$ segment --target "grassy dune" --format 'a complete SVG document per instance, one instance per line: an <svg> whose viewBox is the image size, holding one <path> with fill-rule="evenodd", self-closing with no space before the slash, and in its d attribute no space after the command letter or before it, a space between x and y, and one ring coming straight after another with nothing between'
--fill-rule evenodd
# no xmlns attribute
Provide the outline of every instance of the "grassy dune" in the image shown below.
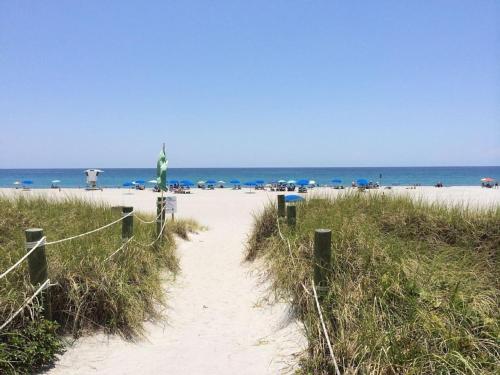
<svg viewBox="0 0 500 375"><path fill-rule="evenodd" d="M46 247L49 277L55 285L49 289L55 322L44 321L36 304L25 311L0 333L0 373L11 372L28 373L50 362L62 348L58 334L70 333L77 337L85 330L99 328L131 338L141 334L144 319L160 319L160 310L165 301L161 284L165 269L175 274L179 266L175 253L174 233L186 239L189 231L197 230L195 222L178 220L167 225L163 243L148 247L144 245L156 239L155 224L146 225L134 220L134 240L108 261L104 260L121 245L121 223L82 238ZM24 253L24 229L32 227L43 228L48 241L64 238L100 227L119 218L122 211L103 205L90 204L79 200L50 201L42 198L28 199L21 198L13 200L0 197L0 271L4 270L16 262ZM0 323L4 322L34 290L29 281L26 261L0 282ZM141 215L151 221L154 216Z"/></svg>
<svg viewBox="0 0 500 375"><path fill-rule="evenodd" d="M304 324L309 343L309 350L303 361L303 373L326 374L334 373L325 340L320 333L318 316L312 298L300 284L310 285L313 263L313 233L316 228L332 228L332 256L329 272L330 287L322 306L333 347L341 372L349 373L412 374L466 373L485 374L500 373L500 285L499 281L500 223L500 210L476 211L458 207L450 208L416 202L406 198L397 198L378 195L350 194L334 200L312 199L297 206L297 225L295 230L281 224L284 237L290 241L291 251L278 234L275 207L270 206L256 219L253 232L249 240L247 259L262 258L277 295L291 300Z"/></svg>

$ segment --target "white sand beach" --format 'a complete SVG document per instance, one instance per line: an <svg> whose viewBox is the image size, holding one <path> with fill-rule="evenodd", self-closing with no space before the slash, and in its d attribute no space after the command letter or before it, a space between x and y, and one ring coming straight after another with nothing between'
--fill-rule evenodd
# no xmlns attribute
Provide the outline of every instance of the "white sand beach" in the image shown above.
<svg viewBox="0 0 500 375"><path fill-rule="evenodd" d="M288 373L296 363L296 356L307 347L299 323L289 316L287 303L265 303L266 285L260 284L255 266L243 262L245 242L252 225L252 213L257 213L267 202L275 200L275 192L222 189L211 191L193 189L193 194L177 196L179 217L193 218L209 229L191 237L191 241L179 241L180 273L176 281L167 280L165 284L169 307L165 312L167 324L146 323L146 338L133 342L127 342L119 337L100 334L82 337L71 345L49 374L153 374L267 374ZM443 188L423 187L412 189L399 187L389 190L379 190L387 194L407 194L420 199L447 204L486 208L500 205L500 190L471 187L447 187ZM157 194L152 192L120 189L109 189L102 191L86 191L78 189L21 191L12 189L0 189L0 193L8 195L30 195L44 194L55 198L69 196L107 202L112 205L131 205L140 211L154 213ZM317 188L306 194L334 195L340 192L329 188Z"/></svg>

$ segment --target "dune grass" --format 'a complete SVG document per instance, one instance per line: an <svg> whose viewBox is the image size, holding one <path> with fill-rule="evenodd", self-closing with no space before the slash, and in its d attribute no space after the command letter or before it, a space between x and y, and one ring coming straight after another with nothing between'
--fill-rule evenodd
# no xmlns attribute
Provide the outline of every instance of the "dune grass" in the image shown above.
<svg viewBox="0 0 500 375"><path fill-rule="evenodd" d="M174 233L186 239L189 232L197 230L197 224L192 221L177 220L167 224L162 245L143 246L156 238L156 224L143 224L134 219L134 239L121 251L105 262L108 256L121 245L121 223L85 237L46 247L49 277L54 286L50 287L50 293L54 322L43 321L36 304L28 308L0 333L0 372L29 373L53 360L54 354L63 349L58 334L68 333L77 336L86 330L99 328L131 338L142 334L142 323L147 319L161 319L160 311L165 304L163 290L161 285L165 270L175 273L178 269L178 261L175 255ZM23 198L9 199L0 197L0 270L5 270L24 254L24 229L35 227L43 228L48 241L64 238L100 227L121 217L120 209L73 199L53 201L42 198ZM0 282L0 323L4 322L34 290L29 281L26 261ZM140 215L150 220L154 216Z"/></svg>
<svg viewBox="0 0 500 375"><path fill-rule="evenodd" d="M329 289L322 306L336 358L342 373L413 374L498 374L500 370L500 286L499 282L500 208L478 211L459 207L451 208L421 203L408 198L377 195L347 194L335 199L312 199L297 205L297 224L295 230L281 223L281 231L291 245L291 251L278 234L276 208L271 205L258 216L248 243L247 260L262 258L276 295L291 301L304 325L310 348L302 363L302 372L309 374L332 374L334 370L320 329L318 316L312 298L301 285L310 285L313 263L313 232L318 228L332 229L332 256L329 271Z"/></svg>

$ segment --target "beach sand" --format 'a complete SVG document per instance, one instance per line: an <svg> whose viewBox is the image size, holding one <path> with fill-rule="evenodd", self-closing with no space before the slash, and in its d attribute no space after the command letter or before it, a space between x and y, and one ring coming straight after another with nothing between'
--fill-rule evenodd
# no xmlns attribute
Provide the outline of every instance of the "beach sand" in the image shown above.
<svg viewBox="0 0 500 375"><path fill-rule="evenodd" d="M72 344L49 373L54 374L86 374L91 373L112 374L273 374L289 372L296 364L296 357L307 345L299 323L289 316L287 303L266 303L267 285L260 283L256 266L243 262L246 239L252 224L252 213L257 213L269 201L275 201L275 192L222 189L211 191L194 189L191 195L177 195L178 217L193 218L209 229L192 236L190 241L179 241L180 274L174 282L166 279L165 286L169 306L165 312L167 324L145 323L146 337L135 342L127 342L119 337L100 334L83 337ZM423 187L412 189L398 187L390 190L378 190L387 194L407 194L415 198L446 204L485 208L500 205L500 190L484 189L477 187L447 187L443 188ZM11 189L0 189L5 195L47 195L54 198L70 196L117 205L129 205L140 211L154 213L157 194L152 192L120 189L107 189L103 191L86 191L79 189L18 191ZM327 188L316 188L307 195L337 195L339 191Z"/></svg>

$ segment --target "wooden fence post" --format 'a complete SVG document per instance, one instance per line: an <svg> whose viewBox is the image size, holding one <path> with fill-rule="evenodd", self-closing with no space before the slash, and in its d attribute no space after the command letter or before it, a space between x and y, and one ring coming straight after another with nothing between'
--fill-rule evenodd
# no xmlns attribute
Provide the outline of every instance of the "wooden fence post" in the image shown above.
<svg viewBox="0 0 500 375"><path fill-rule="evenodd" d="M277 194L278 210L278 217L285 217L285 195L283 194L279 194L278 196Z"/></svg>
<svg viewBox="0 0 500 375"><path fill-rule="evenodd" d="M129 214L133 211L133 207L129 206L123 206L122 209L122 216L129 215L122 220L122 239L125 240L132 237L133 235L133 214Z"/></svg>
<svg viewBox="0 0 500 375"><path fill-rule="evenodd" d="M48 269L44 241L28 256L28 264L31 284L36 287L44 283L48 278ZM26 249L28 253L43 236L43 229L37 228L32 228L25 230L26 244ZM50 300L50 293L49 288L41 292L43 312L42 313L45 319L52 320L52 314Z"/></svg>
<svg viewBox="0 0 500 375"><path fill-rule="evenodd" d="M289 205L286 210L287 214L287 224L290 226L294 227L296 223L296 206L294 205Z"/></svg>
<svg viewBox="0 0 500 375"><path fill-rule="evenodd" d="M326 294L328 290L328 275L331 262L331 254L332 250L331 243L331 230L327 229L316 229L314 239L314 281L319 297L323 298Z"/></svg>

